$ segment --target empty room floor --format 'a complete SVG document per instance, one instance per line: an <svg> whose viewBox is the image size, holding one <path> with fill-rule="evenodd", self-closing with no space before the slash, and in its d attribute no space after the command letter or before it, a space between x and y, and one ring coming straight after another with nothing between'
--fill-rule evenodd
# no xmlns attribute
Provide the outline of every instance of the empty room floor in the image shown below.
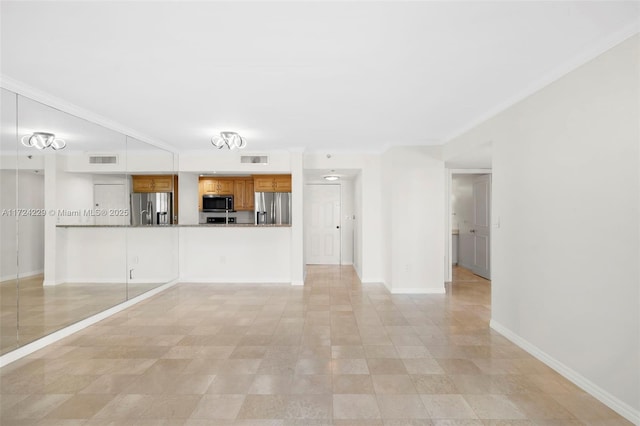
<svg viewBox="0 0 640 426"><path fill-rule="evenodd" d="M163 283L64 283L51 286L43 286L43 275L37 275L24 278L0 282L0 355L14 349L118 304L158 286Z"/></svg>
<svg viewBox="0 0 640 426"><path fill-rule="evenodd" d="M305 287L282 285L227 285L179 284L166 291L14 363L0 370L0 424L5 425L253 425L257 426L382 425L624 425L631 424L489 328L490 308L490 283L458 268L446 295L391 295L381 284L361 285L351 266L309 266Z"/></svg>

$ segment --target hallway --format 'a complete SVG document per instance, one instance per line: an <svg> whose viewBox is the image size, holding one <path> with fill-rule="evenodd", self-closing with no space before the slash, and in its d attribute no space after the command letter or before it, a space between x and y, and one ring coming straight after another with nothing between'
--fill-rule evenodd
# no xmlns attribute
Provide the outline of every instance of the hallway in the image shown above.
<svg viewBox="0 0 640 426"><path fill-rule="evenodd" d="M309 266L305 286L273 285L212 285L183 283L0 370L0 422L4 425L294 425L512 425L631 424L489 328L490 308L490 283L461 269L454 270L454 282L447 287L447 295L390 295L383 285L361 285L351 266Z"/></svg>

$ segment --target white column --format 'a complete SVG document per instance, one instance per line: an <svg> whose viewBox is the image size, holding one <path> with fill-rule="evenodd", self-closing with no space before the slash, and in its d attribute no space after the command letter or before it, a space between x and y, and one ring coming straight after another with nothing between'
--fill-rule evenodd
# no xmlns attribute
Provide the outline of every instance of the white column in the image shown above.
<svg viewBox="0 0 640 426"><path fill-rule="evenodd" d="M56 192L57 168L57 157L54 151L44 153L44 207L47 213L44 220L44 278L43 285L45 286L57 284L56 277L56 257L57 249L56 234L57 212Z"/></svg>
<svg viewBox="0 0 640 426"><path fill-rule="evenodd" d="M303 193L304 187L303 164L303 151L298 152L291 152L292 197L292 211L291 254L291 281L292 285L303 285L305 272L304 257L304 236L303 231L304 227L303 208Z"/></svg>

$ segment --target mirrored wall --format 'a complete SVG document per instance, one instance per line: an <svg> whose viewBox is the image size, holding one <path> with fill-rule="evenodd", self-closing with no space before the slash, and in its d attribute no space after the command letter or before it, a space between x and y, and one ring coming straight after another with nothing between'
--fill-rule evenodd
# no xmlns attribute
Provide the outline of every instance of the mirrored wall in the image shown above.
<svg viewBox="0 0 640 426"><path fill-rule="evenodd" d="M5 353L178 278L178 229L173 226L177 221L177 180L172 153L6 90L2 88L2 131L0 143L0 239L2 259L0 265L0 321L1 328L0 353ZM51 146L42 148L53 140Z"/></svg>

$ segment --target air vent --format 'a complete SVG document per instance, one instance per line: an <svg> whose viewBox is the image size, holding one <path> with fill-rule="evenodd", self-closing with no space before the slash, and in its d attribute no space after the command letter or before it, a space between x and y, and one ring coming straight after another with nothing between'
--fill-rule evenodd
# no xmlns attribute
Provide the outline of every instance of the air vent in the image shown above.
<svg viewBox="0 0 640 426"><path fill-rule="evenodd" d="M89 158L89 163L92 164L117 164L118 162L118 156L116 155L90 155Z"/></svg>
<svg viewBox="0 0 640 426"><path fill-rule="evenodd" d="M241 163L260 164L268 164L268 156L264 155L242 155L241 158Z"/></svg>

